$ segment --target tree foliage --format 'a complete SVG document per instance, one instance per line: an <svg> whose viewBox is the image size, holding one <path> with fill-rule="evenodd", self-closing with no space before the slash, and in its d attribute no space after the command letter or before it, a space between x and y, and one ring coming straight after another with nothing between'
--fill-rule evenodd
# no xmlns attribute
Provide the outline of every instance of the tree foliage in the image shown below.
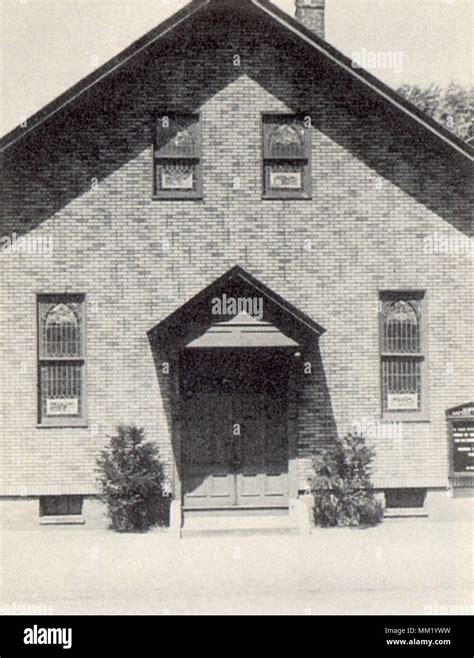
<svg viewBox="0 0 474 658"><path fill-rule="evenodd" d="M433 83L425 86L411 85L406 84L400 87L397 92L447 129L461 139L466 141L473 136L474 100L474 87L466 88L456 82L452 82L445 88Z"/></svg>
<svg viewBox="0 0 474 658"><path fill-rule="evenodd" d="M314 518L315 524L325 527L338 526L369 526L379 524L383 517L383 506L376 499L370 480L370 467L374 454L373 450L366 446L365 440L362 436L350 434L344 438L337 438L331 447L314 456L313 460L314 474L310 484L311 489L314 499Z"/></svg>
<svg viewBox="0 0 474 658"><path fill-rule="evenodd" d="M111 438L109 444L101 453L97 461L103 501L107 504L107 511L113 529L119 531L144 531L155 525L166 525L167 519L168 501L164 494L164 473L157 446L145 440L144 430L134 426L118 426L116 435Z"/></svg>

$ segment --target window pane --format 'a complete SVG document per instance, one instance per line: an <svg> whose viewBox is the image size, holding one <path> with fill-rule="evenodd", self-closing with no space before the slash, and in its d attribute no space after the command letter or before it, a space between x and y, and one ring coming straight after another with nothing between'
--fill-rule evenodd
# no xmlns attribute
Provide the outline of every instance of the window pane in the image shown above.
<svg viewBox="0 0 474 658"><path fill-rule="evenodd" d="M182 158L198 158L197 129L198 121L197 117L183 117L170 120L169 124L159 122L157 132L156 153L159 157Z"/></svg>
<svg viewBox="0 0 474 658"><path fill-rule="evenodd" d="M46 304L42 303L40 306L40 317L42 348L42 356L46 358L72 358L81 356L81 343L80 308L79 304Z"/></svg>
<svg viewBox="0 0 474 658"><path fill-rule="evenodd" d="M420 353L421 349L420 324L420 305L418 300L409 301L385 301L382 306L383 324L383 333L382 348L383 352L404 354L411 353Z"/></svg>
<svg viewBox="0 0 474 658"><path fill-rule="evenodd" d="M40 512L41 516L56 516L60 515L61 511L61 496L47 496L40 499Z"/></svg>
<svg viewBox="0 0 474 658"><path fill-rule="evenodd" d="M304 168L302 164L282 163L272 163L267 166L268 188L272 190L303 190L303 178Z"/></svg>
<svg viewBox="0 0 474 658"><path fill-rule="evenodd" d="M382 366L383 407L385 411L417 411L421 409L421 368L422 364L419 359L388 357L383 359Z"/></svg>
<svg viewBox="0 0 474 658"><path fill-rule="evenodd" d="M82 508L83 500L81 496L67 496L67 514L72 515L82 515Z"/></svg>
<svg viewBox="0 0 474 658"><path fill-rule="evenodd" d="M40 370L41 392L41 407L42 417L80 416L81 412L82 364L54 363L56 364L42 364Z"/></svg>
<svg viewBox="0 0 474 658"><path fill-rule="evenodd" d="M268 132L268 140L266 156L268 158L282 159L289 158L299 158L303 159L306 157L304 145L304 135L302 127L294 124L283 123L283 124L269 127Z"/></svg>
<svg viewBox="0 0 474 658"><path fill-rule="evenodd" d="M193 164L170 161L157 164L156 170L157 174L157 178L156 182L158 191L191 191L195 190L195 183L196 179L195 172L195 167Z"/></svg>

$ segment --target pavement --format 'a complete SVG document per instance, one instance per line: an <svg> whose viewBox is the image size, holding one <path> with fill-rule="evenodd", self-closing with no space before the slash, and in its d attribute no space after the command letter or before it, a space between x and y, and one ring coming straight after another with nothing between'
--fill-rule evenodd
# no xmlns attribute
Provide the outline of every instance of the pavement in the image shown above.
<svg viewBox="0 0 474 658"><path fill-rule="evenodd" d="M473 524L468 522L447 522L424 519L387 520L375 529L314 529L309 536L280 536L276 535L193 537L178 539L165 530L154 530L146 534L118 534L105 530L91 530L84 527L44 527L3 532L1 542L2 555L1 564L0 614L135 614L139 615L238 614L326 615L473 614L474 608Z"/></svg>

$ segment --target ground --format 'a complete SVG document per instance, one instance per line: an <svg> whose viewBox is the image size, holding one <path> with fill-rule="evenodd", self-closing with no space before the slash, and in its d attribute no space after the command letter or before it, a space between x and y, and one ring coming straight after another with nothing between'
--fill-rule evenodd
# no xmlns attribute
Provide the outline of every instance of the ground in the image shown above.
<svg viewBox="0 0 474 658"><path fill-rule="evenodd" d="M449 522L405 519L385 521L381 526L371 529L314 529L310 536L231 536L174 538L166 531L158 530L145 534L119 535L107 530L96 531L81 527L40 527L30 530L4 532L2 540L2 585L0 609L1 614L283 614L310 615L333 614L467 614L473 613L473 525L468 521Z"/></svg>

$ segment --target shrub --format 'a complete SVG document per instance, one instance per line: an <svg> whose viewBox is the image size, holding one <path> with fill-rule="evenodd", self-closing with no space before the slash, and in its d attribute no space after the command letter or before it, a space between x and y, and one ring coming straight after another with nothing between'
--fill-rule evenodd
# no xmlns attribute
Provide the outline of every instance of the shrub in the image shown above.
<svg viewBox="0 0 474 658"><path fill-rule="evenodd" d="M111 438L109 444L101 453L97 463L99 469L102 499L107 505L107 512L111 522L111 528L118 531L145 531L156 525L167 525L168 501L164 494L164 473L157 446L145 440L144 430L134 426L118 426L116 435Z"/></svg>
<svg viewBox="0 0 474 658"><path fill-rule="evenodd" d="M332 446L313 457L314 475L309 485L314 498L314 523L323 527L344 526L374 526L381 522L383 517L383 505L376 500L370 480L370 465L373 459L374 451L366 446L365 439L361 436L349 434L346 438L337 438Z"/></svg>

